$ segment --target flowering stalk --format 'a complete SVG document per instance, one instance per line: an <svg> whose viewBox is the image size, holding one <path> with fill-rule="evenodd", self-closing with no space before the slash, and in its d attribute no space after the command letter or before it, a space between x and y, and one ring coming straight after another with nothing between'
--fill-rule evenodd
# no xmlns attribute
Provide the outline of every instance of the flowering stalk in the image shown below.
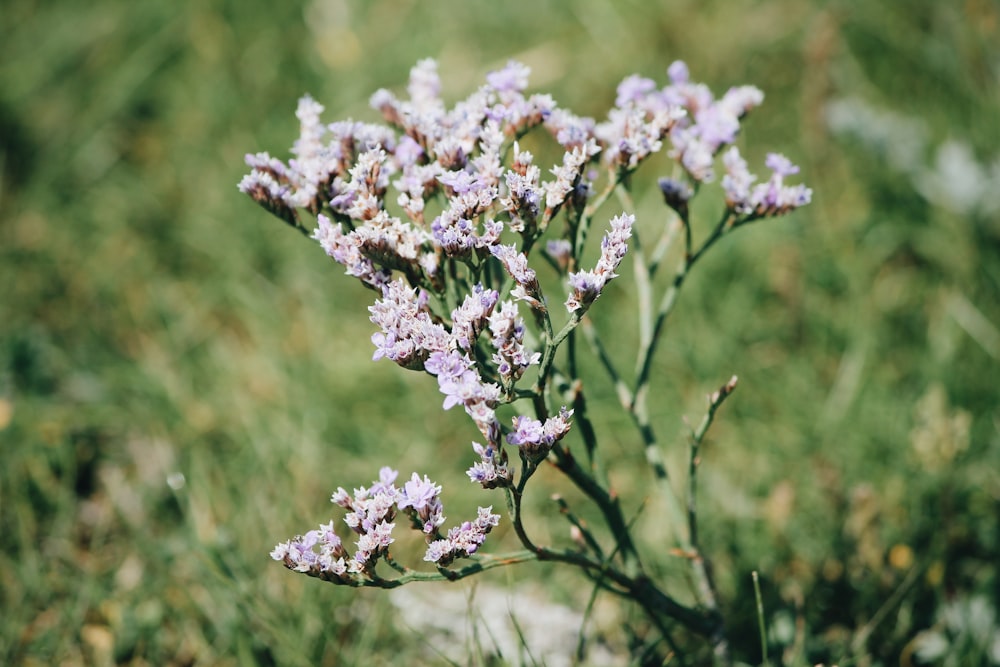
<svg viewBox="0 0 1000 667"><path fill-rule="evenodd" d="M521 550L495 556L479 551L500 518L488 505L446 531L442 487L416 472L400 487L395 469L384 467L373 485L332 495L356 540L346 544L331 522L277 546L270 555L290 569L342 585L391 588L413 581L460 579L494 567L532 560L558 561L579 569L599 587L638 604L667 639L675 622L704 637L723 658L727 647L711 573L697 543L696 474L699 448L716 411L735 385L734 381L712 396L707 417L692 435L687 507L674 493L648 413L647 400L652 360L681 287L693 266L720 238L753 221L786 213L809 202L809 189L785 183L798 169L782 155L768 155L771 178L759 184L734 144L743 117L764 99L751 85L732 89L717 100L705 85L691 82L684 63L670 65L666 87L636 75L621 82L615 106L601 122L561 109L549 95L526 94L529 69L515 61L487 76L486 84L449 109L442 101L436 63L424 59L412 69L406 100L381 89L370 100L387 124L346 121L323 125L321 104L306 96L298 104L301 132L287 164L264 153L246 156L250 170L239 189L284 221L311 236L331 258L378 295L371 308L373 356L433 377L443 397L442 409L464 409L478 431L467 477L485 490L502 490ZM637 428L653 476L661 488L680 553L688 556L698 604L685 607L648 577L619 498L600 471L598 430L590 420L578 360L577 329L584 335L614 383L619 400ZM551 465L566 475L602 513L612 548L559 500L576 539L566 548L541 544L530 535L523 520L523 499L540 465ZM613 280L627 255L632 255L640 304L635 378L631 384L615 366L588 315ZM678 166L675 175L659 180L664 199L674 217L649 258L644 257L631 201L632 176L652 155L665 149ZM689 200L714 177L721 160L723 212L709 235L694 248ZM391 553L396 525L402 519L426 538L424 558L436 571L414 570ZM563 150L562 159L545 174L519 140L532 131L548 133ZM654 311L654 278L680 230L685 244L677 270ZM562 279L563 294L546 294L531 261L539 257ZM575 422L586 450L587 466L583 467L566 437ZM597 260L587 259L587 238L595 224L603 232ZM602 212L614 193L623 207L608 219ZM308 214L317 220L311 231L303 221Z"/></svg>

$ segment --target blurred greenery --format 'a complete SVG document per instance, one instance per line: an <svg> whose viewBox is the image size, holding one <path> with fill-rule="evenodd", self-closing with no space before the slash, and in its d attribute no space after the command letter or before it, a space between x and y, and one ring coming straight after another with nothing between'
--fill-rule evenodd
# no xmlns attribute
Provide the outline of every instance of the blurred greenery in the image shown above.
<svg viewBox="0 0 1000 667"><path fill-rule="evenodd" d="M380 85L401 89L411 65L425 56L439 59L446 98L459 99L511 56L533 67L532 86L579 113L603 116L622 77L635 72L664 81L666 64L680 57L715 91L752 82L768 95L740 138L754 165L771 149L790 155L815 193L814 204L791 217L755 225L711 252L686 285L657 363L655 415L678 467L683 461L682 418L700 419L705 396L735 372L742 386L724 408L703 452L703 544L715 563L737 659L761 662L750 571L761 572L772 664L1000 664L996 610L1000 602L1000 139L1000 7L993 1L873 3L864 0L724 2L605 0L458 3L370 0L43 3L6 0L0 24L0 359L0 663L25 665L362 664L441 662L380 592L344 590L288 573L266 557L274 543L330 517L326 499L335 487L366 484L383 464L429 472L446 487L445 502L457 517L484 497L462 480L472 431L463 415L442 412L427 379L369 359L368 293L317 250L237 192L245 152L266 150L283 157L296 135L295 100L308 91L328 108L326 118L376 119L366 99ZM609 410L612 477L633 510L647 496L649 476L631 431ZM582 607L587 592L537 566L486 577L495 584L551 580L551 599ZM600 329L626 314L625 282L593 311ZM566 534L544 488L537 488L538 531ZM654 224L663 211L651 188L637 194L641 224ZM648 546L664 538L662 518L651 509L641 519ZM592 403L614 395L602 378L594 380Z"/></svg>

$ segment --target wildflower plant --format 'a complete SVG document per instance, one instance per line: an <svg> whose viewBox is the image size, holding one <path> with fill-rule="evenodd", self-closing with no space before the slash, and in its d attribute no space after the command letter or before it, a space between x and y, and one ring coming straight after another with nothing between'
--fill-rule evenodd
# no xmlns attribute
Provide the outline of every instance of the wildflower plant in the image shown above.
<svg viewBox="0 0 1000 667"><path fill-rule="evenodd" d="M412 69L405 99L381 89L370 100L386 124L351 121L321 122L322 106L307 95L298 102L301 133L286 164L264 152L246 156L250 170L238 187L273 214L312 239L350 275L372 289L373 357L432 377L443 397L443 410L462 408L479 431L468 452L468 478L491 495L484 505L452 522L445 517L441 486L417 472L400 484L397 470L384 466L371 486L334 492L332 502L344 510L346 528L332 521L277 545L270 555L290 569L342 585L393 588L413 581L458 580L495 567L534 560L560 562L577 569L598 587L636 603L665 640L677 624L706 639L719 656L728 651L715 586L697 538L697 471L700 445L718 409L737 385L735 377L709 396L706 416L690 433L687 495L679 496L672 485L648 410L650 373L667 318L692 267L723 237L756 220L782 215L810 202L810 189L786 182L799 170L781 154L767 156L768 177L754 175L735 143L743 118L764 100L761 91L751 86L734 87L717 99L706 85L693 82L683 62L671 64L666 85L633 75L619 84L615 105L603 121L582 117L558 106L550 95L527 93L529 68L514 61L487 76L485 84L449 109L442 100L436 62L424 59ZM695 601L682 603L664 582L654 582L633 537L626 513L597 460L600 434L587 413L586 386L580 372L581 341L591 349L614 384L620 404L630 418L673 529L672 549L690 564ZM544 464L561 472L595 505L606 525L599 530L580 519L562 498L555 501L571 526L566 544L542 544L529 534L524 521L524 499L535 472ZM639 337L634 378L619 369L588 315L619 271L627 254L635 269ZM632 175L654 154L665 151L674 162L673 173L658 180L666 206L659 242L644 253L631 202ZM696 243L690 218L692 198L713 181L722 185L721 212L705 237ZM404 564L391 549L400 521L425 535L424 566ZM562 152L562 160L545 172L521 143L531 132L548 133ZM484 553L486 535L504 519L493 508L503 507L521 548L512 552ZM653 282L673 244L683 244L677 269L657 302ZM537 271L554 272L562 291L543 290ZM602 234L597 260L586 256L587 238ZM611 217L601 214L614 196L621 206Z"/></svg>

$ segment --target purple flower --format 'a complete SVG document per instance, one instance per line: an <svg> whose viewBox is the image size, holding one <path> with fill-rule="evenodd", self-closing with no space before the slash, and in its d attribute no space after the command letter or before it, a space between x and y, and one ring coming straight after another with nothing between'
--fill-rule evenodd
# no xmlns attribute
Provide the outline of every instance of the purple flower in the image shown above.
<svg viewBox="0 0 1000 667"><path fill-rule="evenodd" d="M585 144L573 148L565 153L562 165L555 166L551 171L556 177L555 181L546 182L543 186L546 193L546 208L554 210L563 205L570 193L574 192L583 174L583 169L592 156L601 151L594 139L588 139Z"/></svg>
<svg viewBox="0 0 1000 667"><path fill-rule="evenodd" d="M440 78L437 72L437 64L435 60L428 58L419 61L411 70L407 90L411 100L417 108L436 107L440 102L439 97L441 86Z"/></svg>
<svg viewBox="0 0 1000 667"><path fill-rule="evenodd" d="M693 197L694 192L690 185L682 181L671 178L659 178L658 184L664 196L665 203L683 217L687 216L689 200Z"/></svg>
<svg viewBox="0 0 1000 667"><path fill-rule="evenodd" d="M525 330L524 321L518 314L516 303L509 301L502 303L500 308L495 310L490 319L490 330L497 353L493 355L493 360L497 367L497 371L505 382L511 385L519 379L530 365L539 363L540 353L528 353L523 344Z"/></svg>
<svg viewBox="0 0 1000 667"><path fill-rule="evenodd" d="M696 122L694 130L701 141L709 147L710 152L715 153L721 145L733 143L740 128L738 117L720 104L714 104L702 110L695 116Z"/></svg>
<svg viewBox="0 0 1000 667"><path fill-rule="evenodd" d="M362 533L356 543L357 551L348 566L349 571L360 573L370 573L377 559L386 553L389 546L394 540L391 534L396 525L385 521L381 521L373 526L366 532Z"/></svg>
<svg viewBox="0 0 1000 667"><path fill-rule="evenodd" d="M733 146L724 153L723 157L726 173L722 180L722 185L726 197L726 201L730 208L739 213L749 213L754 208L751 199L751 188L757 177L749 172L746 162L742 157L737 147Z"/></svg>
<svg viewBox="0 0 1000 667"><path fill-rule="evenodd" d="M611 228L602 240L602 254L594 270L590 271L571 272L568 277L570 286L573 290L565 304L568 312L585 311L598 298L605 285L613 278L617 276L615 272L627 251L627 241L631 236L631 229L635 219L634 215L623 214L610 220Z"/></svg>
<svg viewBox="0 0 1000 667"><path fill-rule="evenodd" d="M290 186L279 181L273 172L254 168L252 172L244 176L238 185L239 190L250 197L267 210L279 218L292 225L297 225L298 217L293 205L288 203Z"/></svg>
<svg viewBox="0 0 1000 667"><path fill-rule="evenodd" d="M420 158L424 155L424 151L418 142L408 135L404 135L399 141L393 153L398 163L401 167L416 165Z"/></svg>
<svg viewBox="0 0 1000 667"><path fill-rule="evenodd" d="M546 244L546 252L560 267L565 268L568 264L572 251L572 243L566 239L549 240Z"/></svg>
<svg viewBox="0 0 1000 667"><path fill-rule="evenodd" d="M271 558L284 564L287 568L314 576L340 581L346 579L347 567L344 560L346 553L339 538L333 530L333 523L319 525L319 530L313 530L286 542L278 544L270 553Z"/></svg>
<svg viewBox="0 0 1000 667"><path fill-rule="evenodd" d="M773 172L771 177L767 182L754 185L757 177L749 172L747 165L736 147L731 147L723 156L727 173L722 182L726 195L727 205L735 212L752 219L782 215L809 203L811 199L811 190L803 185L788 186L784 184L784 177L798 173L798 168L783 155L772 153L767 156L766 164Z"/></svg>
<svg viewBox="0 0 1000 667"><path fill-rule="evenodd" d="M491 254L503 264L505 270L514 280L520 289L512 294L518 299L527 301L534 307L541 307L540 294L540 288L535 271L528 266L528 257L518 250L512 245L494 245L489 248Z"/></svg>
<svg viewBox="0 0 1000 667"><path fill-rule="evenodd" d="M405 483L403 489L403 495L398 505L401 509L409 507L419 511L427 507L435 500L436 500L442 489L432 481L425 475L421 481L417 473L413 473L411 480Z"/></svg>
<svg viewBox="0 0 1000 667"><path fill-rule="evenodd" d="M714 178L714 152L713 147L702 139L697 130L690 128L676 128L671 132L670 137L673 147L670 155L679 161L681 165L696 182L711 182Z"/></svg>
<svg viewBox="0 0 1000 667"><path fill-rule="evenodd" d="M791 162L788 158L781 154L773 153L768 153L767 157L764 164L773 171L778 176L783 177L793 175L799 173L799 168Z"/></svg>
<svg viewBox="0 0 1000 667"><path fill-rule="evenodd" d="M437 177L440 182L449 187L457 194L463 194L481 189L481 184L476 176L466 171L445 171Z"/></svg>
<svg viewBox="0 0 1000 667"><path fill-rule="evenodd" d="M513 418L514 430L508 434L507 439L508 443L517 446L530 458L537 459L545 455L557 441L561 440L570 429L570 421L573 411L563 407L558 415L548 418L544 423L526 416L520 416Z"/></svg>
<svg viewBox="0 0 1000 667"><path fill-rule="evenodd" d="M656 88L656 84L652 79L641 77L638 75L632 75L625 78L618 86L615 105L618 107L624 107L629 104L637 102Z"/></svg>
<svg viewBox="0 0 1000 667"><path fill-rule="evenodd" d="M764 96L762 91L754 86L745 85L731 88L726 92L719 104L735 116L741 118L754 108L758 106L763 102Z"/></svg>
<svg viewBox="0 0 1000 667"><path fill-rule="evenodd" d="M507 436L508 443L515 445L537 445L541 443L544 434L541 422L526 416L519 416L514 418L514 424L515 430Z"/></svg>
<svg viewBox="0 0 1000 667"><path fill-rule="evenodd" d="M423 531L428 534L433 534L444 521L443 506L439 496L442 489L425 475L422 479L414 472L410 480L404 484L402 495L398 503L399 509L411 508L413 516L419 521Z"/></svg>
<svg viewBox="0 0 1000 667"><path fill-rule="evenodd" d="M471 522L467 521L457 527L451 528L448 532L447 538L432 542L428 547L424 557L425 561L434 562L441 566L447 566L457 558L470 556L477 552L479 548L484 542L487 534L499 523L500 516L492 513L492 506L484 508L479 508L476 520Z"/></svg>
<svg viewBox="0 0 1000 667"><path fill-rule="evenodd" d="M382 298L369 308L372 322L380 326L383 331L372 334L372 342L376 345L373 361L385 357L406 368L418 368L431 352L449 349L450 335L441 325L433 322L425 305L420 304L416 289L406 287L402 280L397 280L382 286Z"/></svg>
<svg viewBox="0 0 1000 667"><path fill-rule="evenodd" d="M446 396L443 406L446 410L460 404L468 409L478 403L495 404L499 398L499 389L496 385L483 383L475 368L475 364L467 356L456 351L447 352L437 351L431 354L424 366L429 373L437 376L440 390Z"/></svg>
<svg viewBox="0 0 1000 667"><path fill-rule="evenodd" d="M398 475L397 471L388 466L383 466L379 472L379 480L373 483L369 490L370 493L391 493L395 491L394 483Z"/></svg>
<svg viewBox="0 0 1000 667"><path fill-rule="evenodd" d="M511 59L503 69L487 74L487 84L496 91L501 93L510 92L522 92L528 87L528 78L530 74L530 68Z"/></svg>
<svg viewBox="0 0 1000 667"><path fill-rule="evenodd" d="M480 283L473 287L473 294L467 295L461 306L452 311L452 339L458 347L464 350L469 350L473 348L477 339L487 322L499 297L498 293L494 290L485 289Z"/></svg>
<svg viewBox="0 0 1000 667"><path fill-rule="evenodd" d="M485 489L497 488L510 485L512 477L512 472L507 465L506 455L491 444L485 447L473 441L472 446L481 459L466 471L471 481L478 483Z"/></svg>
<svg viewBox="0 0 1000 667"><path fill-rule="evenodd" d="M668 67L667 72L668 76L673 84L677 85L689 83L689 71L686 63L680 60L676 60Z"/></svg>
<svg viewBox="0 0 1000 667"><path fill-rule="evenodd" d="M593 137L595 121L590 118L579 117L563 109L553 109L545 123L547 129L554 135L558 143L568 150L585 147Z"/></svg>

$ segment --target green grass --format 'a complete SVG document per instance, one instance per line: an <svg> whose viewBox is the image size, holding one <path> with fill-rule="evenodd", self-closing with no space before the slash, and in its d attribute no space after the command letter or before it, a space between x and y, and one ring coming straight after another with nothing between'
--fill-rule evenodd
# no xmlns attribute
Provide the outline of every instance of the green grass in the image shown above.
<svg viewBox="0 0 1000 667"><path fill-rule="evenodd" d="M437 57L449 101L463 96L510 56L533 66L533 85L579 113L603 114L621 77L636 72L663 80L666 64L678 57L714 89L754 82L768 95L740 141L754 161L777 149L801 164L816 201L796 215L746 229L712 252L686 285L658 360L653 411L662 434L677 434L668 457L683 462L682 417L700 418L705 395L735 373L741 386L720 413L703 453L703 544L715 561L737 657L753 664L761 659L750 571L760 571L774 664L897 664L919 633L935 627L970 664L985 664L985 647L939 617L947 601L998 597L1000 245L997 209L958 210L920 193L917 164L895 166L874 140L829 131L827 104L848 97L920 123L926 142L914 159L928 169L945 140L965 142L982 165L1000 159L1000 15L990 3L835 3L485 2L139 3L44 4L10 0L0 21L0 287L0 662L7 664L400 664L423 649L378 591L347 591L290 574L266 558L272 544L329 517L329 492L369 482L384 463L433 472L453 513L486 499L462 480L472 431L463 415L444 413L427 379L369 359L368 293L317 250L236 192L244 152L266 150L283 157L297 133L294 103L307 90L328 108L326 118L376 119L366 100L378 86L400 88L418 58ZM626 423L609 411L614 480L633 509L647 494L649 477ZM551 598L584 606L579 580L525 565L487 578L494 584L552 581ZM628 309L608 298L594 308L598 327L608 331ZM554 517L537 528L557 536L566 530L539 487L531 501ZM638 197L641 224L654 224L660 206L653 191ZM656 515L646 514L642 534L651 546L664 535ZM901 585L903 594L876 627L867 625ZM801 621L802 636L782 634L777 619ZM614 400L611 386L596 378L593 393Z"/></svg>

